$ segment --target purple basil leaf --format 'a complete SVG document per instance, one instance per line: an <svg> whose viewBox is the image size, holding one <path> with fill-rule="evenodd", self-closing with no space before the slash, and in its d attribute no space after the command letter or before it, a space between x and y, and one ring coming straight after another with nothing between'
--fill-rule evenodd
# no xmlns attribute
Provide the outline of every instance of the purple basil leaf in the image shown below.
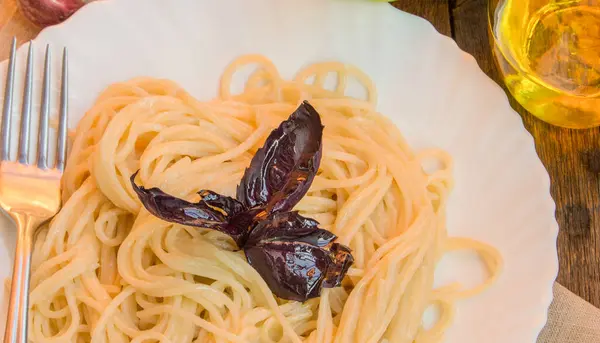
<svg viewBox="0 0 600 343"><path fill-rule="evenodd" d="M212 208L217 209L219 211L223 210L223 211L227 216L231 217L241 213L245 211L245 208L243 204L235 199L228 196L224 196L212 191L208 190L202 190L198 192L201 198L201 202Z"/></svg>
<svg viewBox="0 0 600 343"><path fill-rule="evenodd" d="M250 233L247 243L249 245L260 246L265 243L271 241L301 242L313 245L317 247L324 247L337 238L333 233L318 228L318 222L312 219L304 217L295 212L282 212L274 214L254 227Z"/></svg>
<svg viewBox="0 0 600 343"><path fill-rule="evenodd" d="M170 195L157 188L153 188L147 189L143 187L139 186L135 183L136 172L130 179L132 185L141 202L148 211L155 216L163 220L184 225L214 229L229 235L241 248L241 242L245 241L248 233L248 229L243 229L239 226L235 226L229 225L230 219L243 212L245 208L242 204L233 198L217 194L211 191L201 191L199 193L202 198L199 202L193 203Z"/></svg>
<svg viewBox="0 0 600 343"><path fill-rule="evenodd" d="M302 301L319 296L323 287L338 287L353 261L349 248L332 242L337 237L329 231L319 229L316 221L301 216L296 212L284 212L274 214L257 224L251 232L244 249L248 261L263 278L273 293L279 297L290 300Z"/></svg>
<svg viewBox="0 0 600 343"><path fill-rule="evenodd" d="M237 232L245 232L246 234L239 239L236 243L240 249L245 245L250 232L255 225L257 221L261 220L264 215L264 210L258 208L244 211L230 218L228 226L230 230L234 230Z"/></svg>
<svg viewBox="0 0 600 343"><path fill-rule="evenodd" d="M342 281L354 261L351 251L347 246L337 243L333 243L330 248L330 256L334 262L328 270L323 283L323 288L331 288L341 286Z"/></svg>
<svg viewBox="0 0 600 343"><path fill-rule="evenodd" d="M297 244L290 242L273 242L261 247L248 247L244 249L248 261L258 272L274 294L280 298L302 302L320 295L324 276L328 266L328 253L318 248L305 244Z"/></svg>
<svg viewBox="0 0 600 343"><path fill-rule="evenodd" d="M268 213L291 210L307 192L318 170L321 157L323 128L319 115L311 105L305 101L299 107L288 119L280 124L278 128L272 131L262 148L257 151L245 173L237 190L237 199L243 203L247 208L266 207Z"/></svg>

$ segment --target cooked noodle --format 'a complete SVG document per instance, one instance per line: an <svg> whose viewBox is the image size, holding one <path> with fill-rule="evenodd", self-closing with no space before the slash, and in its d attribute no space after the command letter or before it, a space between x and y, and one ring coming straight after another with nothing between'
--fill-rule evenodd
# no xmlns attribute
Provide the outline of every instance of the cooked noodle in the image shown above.
<svg viewBox="0 0 600 343"><path fill-rule="evenodd" d="M494 281L501 266L501 258L495 249L473 240L447 238L445 223L445 206L452 183L452 159L440 149L414 153L393 124L375 110L377 95L371 80L357 68L338 63L317 63L301 71L293 81L284 81L268 58L253 55L241 57L229 66L222 77L219 98L209 102L199 102L172 82L142 77L108 87L78 125L64 180L63 209L39 234L34 250L30 318L30 340L34 342L262 342L353 342L438 343L451 320L455 301L479 293ZM296 208L340 237L338 241L351 247L356 261L344 281L344 287L323 290L322 297L302 303L277 299L228 236L215 231L182 226L161 221L142 208L128 180L139 169L139 182L147 187L156 186L173 195L196 201L201 188L232 196L253 155L272 129L289 116L303 99L308 99L321 115L325 127L321 167L310 190ZM456 285L433 289L435 265L447 250L469 249L478 252L489 272L489 280L469 292ZM232 78L238 69L248 64L258 65L241 94L231 94ZM442 314L432 328L423 328L422 315L430 305L437 305ZM345 96L350 80L358 81L367 90L365 100ZM422 161L436 159L442 167L426 174ZM328 88L325 81L331 72L338 78L335 86Z"/></svg>

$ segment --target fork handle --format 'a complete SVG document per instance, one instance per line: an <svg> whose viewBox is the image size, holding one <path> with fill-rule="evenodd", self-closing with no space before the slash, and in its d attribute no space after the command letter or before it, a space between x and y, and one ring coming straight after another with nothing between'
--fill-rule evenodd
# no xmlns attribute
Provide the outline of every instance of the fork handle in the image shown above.
<svg viewBox="0 0 600 343"><path fill-rule="evenodd" d="M17 226L17 238L13 270L10 296L6 327L4 338L4 343L27 343L28 318L29 300L29 284L30 276L31 256L34 234L40 223L38 219L29 215L19 214L12 214Z"/></svg>

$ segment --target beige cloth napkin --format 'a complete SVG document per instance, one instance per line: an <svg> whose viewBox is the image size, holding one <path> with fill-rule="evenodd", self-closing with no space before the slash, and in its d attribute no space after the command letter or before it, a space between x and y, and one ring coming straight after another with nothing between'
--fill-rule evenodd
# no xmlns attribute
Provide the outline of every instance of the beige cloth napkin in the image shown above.
<svg viewBox="0 0 600 343"><path fill-rule="evenodd" d="M538 339L538 343L600 343L600 309L593 306L557 283L554 284L554 299L549 311L547 324L541 333Z"/></svg>

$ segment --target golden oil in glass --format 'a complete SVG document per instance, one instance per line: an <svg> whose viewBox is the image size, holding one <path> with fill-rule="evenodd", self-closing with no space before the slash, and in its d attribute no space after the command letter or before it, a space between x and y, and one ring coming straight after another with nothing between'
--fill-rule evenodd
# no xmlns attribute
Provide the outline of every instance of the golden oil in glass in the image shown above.
<svg viewBox="0 0 600 343"><path fill-rule="evenodd" d="M563 1L533 0L490 0L490 29L492 34L495 54L506 85L515 98L530 112L543 120L555 125L572 128L584 128L600 126L600 0Z"/></svg>

